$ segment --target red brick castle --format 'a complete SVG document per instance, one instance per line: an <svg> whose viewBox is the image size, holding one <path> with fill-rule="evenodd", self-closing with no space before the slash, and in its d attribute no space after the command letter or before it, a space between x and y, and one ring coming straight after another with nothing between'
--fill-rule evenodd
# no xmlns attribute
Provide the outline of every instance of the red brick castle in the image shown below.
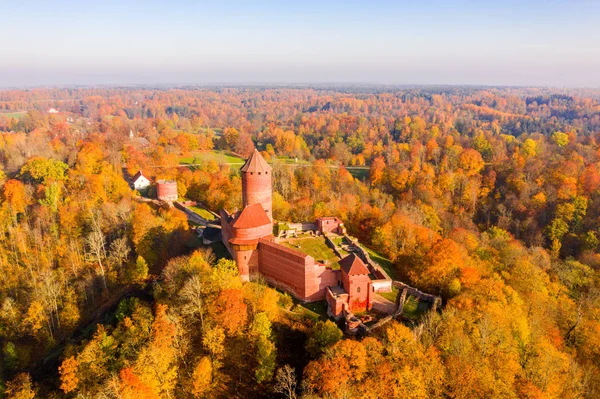
<svg viewBox="0 0 600 399"><path fill-rule="evenodd" d="M253 276L260 274L270 283L284 290L302 301L309 302L327 299L331 315L340 316L348 312L365 310L371 308L372 292L391 290L391 281L383 271L373 269L366 253L360 252L366 259L368 265L354 252L339 260L339 270L318 262L311 256L286 244L284 240L273 236L272 194L272 169L256 149L240 170L242 179L242 210L231 214L224 210L221 211L221 225L223 242L237 264L242 279L247 281ZM339 218L321 218L314 225L314 231L309 229L306 234L321 237L335 232L346 233Z"/></svg>

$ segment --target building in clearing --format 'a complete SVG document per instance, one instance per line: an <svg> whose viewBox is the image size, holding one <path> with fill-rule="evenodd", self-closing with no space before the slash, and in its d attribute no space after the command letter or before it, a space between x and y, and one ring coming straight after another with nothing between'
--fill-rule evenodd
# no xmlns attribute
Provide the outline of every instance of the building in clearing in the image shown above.
<svg viewBox="0 0 600 399"><path fill-rule="evenodd" d="M391 290L391 280L383 271L373 270L369 258L366 265L359 255L352 253L342 258L337 251L339 269L332 268L325 260L321 262L303 251L301 245L294 247L280 238L273 235L272 196L272 169L256 149L240 170L242 177L242 200L243 208L232 213L221 210L221 226L223 243L237 264L241 277L245 282L255 275L261 275L269 282L305 302L310 302L327 299L330 314L337 317L352 312L370 309L374 292ZM333 245L325 236L332 234L345 235L345 229L339 218L320 218L316 223L307 224L315 227L307 233L307 240L318 238Z"/></svg>
<svg viewBox="0 0 600 399"><path fill-rule="evenodd" d="M133 177L131 180L131 184L133 189L140 191L147 189L150 185L150 180L145 177L142 173L142 171L138 171Z"/></svg>

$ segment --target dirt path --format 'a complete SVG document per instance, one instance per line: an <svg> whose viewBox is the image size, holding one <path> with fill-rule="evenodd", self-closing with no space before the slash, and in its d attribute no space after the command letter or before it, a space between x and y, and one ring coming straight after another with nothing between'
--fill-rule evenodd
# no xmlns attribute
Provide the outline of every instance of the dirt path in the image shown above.
<svg viewBox="0 0 600 399"><path fill-rule="evenodd" d="M395 312L396 308L395 303L375 293L373 299L372 305L373 303L373 309L380 312L391 315Z"/></svg>

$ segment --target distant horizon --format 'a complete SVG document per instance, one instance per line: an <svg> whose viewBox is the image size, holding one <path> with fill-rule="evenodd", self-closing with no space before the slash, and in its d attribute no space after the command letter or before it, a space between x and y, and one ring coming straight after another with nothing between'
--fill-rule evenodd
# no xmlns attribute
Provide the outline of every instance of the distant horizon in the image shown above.
<svg viewBox="0 0 600 399"><path fill-rule="evenodd" d="M293 84L454 85L575 88L600 88L600 25L597 20L600 13L600 3L587 0L577 0L478 2L473 0L416 2L383 0L367 3L353 0L307 1L301 3L261 0L250 2L235 0L216 2L183 0L163 1L108 0L97 2L23 0L4 4L0 27L0 87L127 85Z"/></svg>
<svg viewBox="0 0 600 399"><path fill-rule="evenodd" d="M219 88L223 87L234 88L267 88L271 87L284 88L305 88L326 89L358 87L369 88L396 88L400 89L421 88L462 88L483 89L487 88L506 89L534 89L557 90L600 90L600 86L559 86L525 85L483 84L458 84L432 83L422 84L416 83L410 84L354 82L238 82L190 83L153 83L122 83L116 84L106 83L84 84L55 84L0 86L0 91L13 90L54 89L119 89L123 88L140 89L176 89L199 88Z"/></svg>

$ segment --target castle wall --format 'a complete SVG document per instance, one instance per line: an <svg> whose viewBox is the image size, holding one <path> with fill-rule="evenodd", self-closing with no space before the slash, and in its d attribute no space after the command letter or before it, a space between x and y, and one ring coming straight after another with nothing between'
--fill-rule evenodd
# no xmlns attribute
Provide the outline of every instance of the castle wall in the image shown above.
<svg viewBox="0 0 600 399"><path fill-rule="evenodd" d="M340 272L329 269L316 263L312 257L293 250L271 241L265 240L259 241L259 272L268 280L274 284L279 286L289 292L297 298L301 300L310 302L325 299L326 286L338 284Z"/></svg>
<svg viewBox="0 0 600 399"><path fill-rule="evenodd" d="M233 228L233 237L240 239L256 239L267 236L272 235L273 231L273 227L271 223L262 226L240 229L242 228Z"/></svg>
<svg viewBox="0 0 600 399"><path fill-rule="evenodd" d="M159 200L170 201L174 201L178 199L177 185L177 181L162 180L157 181L157 197Z"/></svg>
<svg viewBox="0 0 600 399"><path fill-rule="evenodd" d="M262 275L274 284L280 286L285 289L300 300L304 300L305 296L305 267L314 265L314 260L311 256L295 255L293 251L271 241L261 240L259 243L259 270Z"/></svg>
<svg viewBox="0 0 600 399"><path fill-rule="evenodd" d="M345 233L342 221L336 217L324 217L317 219L317 229L323 233L327 233L332 232L338 234L343 234Z"/></svg>
<svg viewBox="0 0 600 399"><path fill-rule="evenodd" d="M248 249L246 250L234 250L234 258L237 264L240 275L242 281L249 281L249 276L258 273L259 257L259 251L256 249Z"/></svg>
<svg viewBox="0 0 600 399"><path fill-rule="evenodd" d="M226 211L222 210L220 214L221 225L222 233L222 241L229 253L234 259L234 254L232 249L228 241L232 238L232 229L230 224L228 221L229 215Z"/></svg>
<svg viewBox="0 0 600 399"><path fill-rule="evenodd" d="M328 304L328 314L336 319L343 315L344 310L347 305L347 295L334 295L328 287L326 290L326 300Z"/></svg>
<svg viewBox="0 0 600 399"><path fill-rule="evenodd" d="M363 311L371 308L372 292L371 281L368 275L352 275L348 276L346 273L342 273L342 280L344 289L348 294L349 311Z"/></svg>
<svg viewBox="0 0 600 399"><path fill-rule="evenodd" d="M305 297L307 301L315 301L324 299L326 294L327 287L337 285L341 279L341 270L333 270L317 263L312 266L305 269Z"/></svg>

